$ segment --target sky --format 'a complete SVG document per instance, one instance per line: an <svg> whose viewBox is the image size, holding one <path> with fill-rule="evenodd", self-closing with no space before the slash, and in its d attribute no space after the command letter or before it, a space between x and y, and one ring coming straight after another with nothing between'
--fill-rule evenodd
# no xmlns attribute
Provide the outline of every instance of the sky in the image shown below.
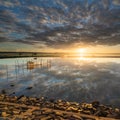
<svg viewBox="0 0 120 120"><path fill-rule="evenodd" d="M0 0L0 51L16 51L51 52L72 52L81 49L86 49L87 52L102 52L113 53L120 52L120 0Z"/></svg>

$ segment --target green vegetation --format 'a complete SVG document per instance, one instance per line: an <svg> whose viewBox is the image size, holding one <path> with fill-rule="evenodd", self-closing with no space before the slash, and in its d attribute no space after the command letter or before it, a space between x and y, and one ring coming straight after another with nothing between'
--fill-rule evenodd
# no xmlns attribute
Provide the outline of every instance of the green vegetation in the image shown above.
<svg viewBox="0 0 120 120"><path fill-rule="evenodd" d="M47 53L37 52L39 53L33 52L0 52L0 58L11 58L24 57L58 57L63 56L63 53Z"/></svg>
<svg viewBox="0 0 120 120"><path fill-rule="evenodd" d="M39 52L0 52L0 58L11 58L26 57L81 57L78 55L74 53L75 54L71 53L51 53L47 52L49 53ZM82 57L93 57L93 58L96 57L105 57L114 58L112 57L116 58L120 58L120 53L116 53L112 54L114 53L108 53L110 54L106 53L107 54L103 53L105 54L101 53L97 54L91 53L87 53L89 54L86 54L83 56Z"/></svg>

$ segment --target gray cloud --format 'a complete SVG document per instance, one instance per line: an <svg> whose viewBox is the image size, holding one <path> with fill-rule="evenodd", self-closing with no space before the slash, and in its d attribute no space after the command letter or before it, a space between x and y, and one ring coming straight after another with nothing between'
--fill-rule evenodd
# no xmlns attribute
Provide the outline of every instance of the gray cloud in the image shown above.
<svg viewBox="0 0 120 120"><path fill-rule="evenodd" d="M116 5L120 5L120 0L113 0L113 4Z"/></svg>
<svg viewBox="0 0 120 120"><path fill-rule="evenodd" d="M34 1L29 0L29 1L25 0L18 3L16 2L8 1L10 2L5 2L2 0L0 4L1 4L0 11L0 22L2 26L3 32L7 32L8 35L3 38L4 40L11 39L15 41L27 44L33 44L44 42L45 45L55 48L68 46L70 45L74 45L75 43L80 44L84 44L105 45L103 44L110 45L115 45L120 44L120 39L119 41L120 35L120 5L120 1L118 0L98 0L100 1L95 0L91 1L85 0L76 0L72 1L66 0L55 0L57 1L51 0L52 1L47 0L43 2L42 0L32 2ZM14 32L15 33L21 34L22 37L20 38L16 35L13 36L10 34ZM7 5L7 9L2 7ZM17 7L15 6L18 5Z"/></svg>
<svg viewBox="0 0 120 120"><path fill-rule="evenodd" d="M8 7L12 8L16 6L20 6L21 5L19 1L17 0L1 0L0 3L2 5L8 8L10 8Z"/></svg>
<svg viewBox="0 0 120 120"><path fill-rule="evenodd" d="M4 37L1 37L0 35L0 42L8 42L10 40Z"/></svg>

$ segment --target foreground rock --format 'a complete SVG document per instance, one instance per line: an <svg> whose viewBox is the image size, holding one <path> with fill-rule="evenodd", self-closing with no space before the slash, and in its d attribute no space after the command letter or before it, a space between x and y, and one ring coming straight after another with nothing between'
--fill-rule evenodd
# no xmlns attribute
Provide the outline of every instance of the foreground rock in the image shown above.
<svg viewBox="0 0 120 120"><path fill-rule="evenodd" d="M51 99L49 100L43 97L39 98L37 98L27 97L23 95L18 97L14 96L9 96L2 94L0 96L0 117L3 119L10 119L19 120L23 119L34 120L120 120L120 109L117 108L113 109L113 108L102 105L97 101L92 102L91 104L85 103L67 102L69 101L57 100Z"/></svg>

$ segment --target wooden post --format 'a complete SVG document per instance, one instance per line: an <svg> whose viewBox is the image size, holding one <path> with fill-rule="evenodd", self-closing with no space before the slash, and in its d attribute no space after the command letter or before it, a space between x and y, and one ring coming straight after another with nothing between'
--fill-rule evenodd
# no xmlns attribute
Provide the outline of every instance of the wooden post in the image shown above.
<svg viewBox="0 0 120 120"><path fill-rule="evenodd" d="M15 69L16 79L17 81L17 69L16 60L15 62Z"/></svg>
<svg viewBox="0 0 120 120"><path fill-rule="evenodd" d="M23 61L22 67L23 73L23 77L24 75L24 59Z"/></svg>
<svg viewBox="0 0 120 120"><path fill-rule="evenodd" d="M8 65L6 65L6 69L7 79L7 83L8 81Z"/></svg>

